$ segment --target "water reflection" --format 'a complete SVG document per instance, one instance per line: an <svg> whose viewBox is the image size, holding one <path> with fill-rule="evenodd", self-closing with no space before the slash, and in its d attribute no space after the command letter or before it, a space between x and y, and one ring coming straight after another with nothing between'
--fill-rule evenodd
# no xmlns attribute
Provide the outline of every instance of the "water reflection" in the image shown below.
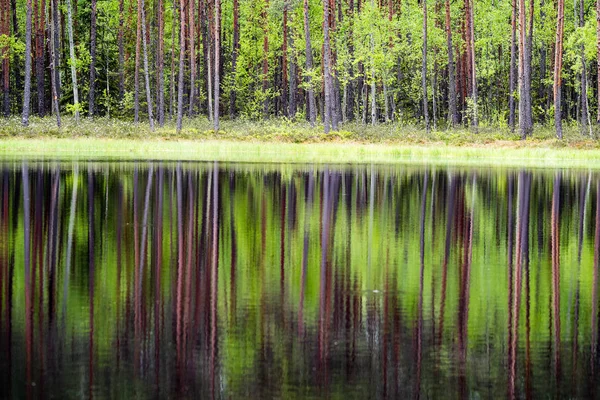
<svg viewBox="0 0 600 400"><path fill-rule="evenodd" d="M0 165L0 398L77 397L180 397L243 398L247 397L468 398L595 397L598 384L598 264L600 256L600 175L584 171L541 171L437 169L400 166L300 166L226 165L215 163L4 163Z"/></svg>

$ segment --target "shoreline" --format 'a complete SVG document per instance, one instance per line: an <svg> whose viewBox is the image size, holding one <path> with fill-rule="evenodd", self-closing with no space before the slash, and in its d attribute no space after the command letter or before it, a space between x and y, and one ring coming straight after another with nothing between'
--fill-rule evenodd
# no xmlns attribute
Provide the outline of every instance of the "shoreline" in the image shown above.
<svg viewBox="0 0 600 400"><path fill-rule="evenodd" d="M198 139L175 140L171 138L126 139L89 137L69 138L24 138L13 137L0 139L0 160L8 161L25 159L36 160L90 160L103 161L118 160L211 161L259 163L377 164L420 164L479 167L501 166L514 167L600 169L600 148L583 149L567 144L557 148L555 140L535 141L520 141L498 140L483 144L466 143L459 145L447 144L443 142L415 143L396 141L392 142L372 143L344 140L321 142L295 143L262 140Z"/></svg>

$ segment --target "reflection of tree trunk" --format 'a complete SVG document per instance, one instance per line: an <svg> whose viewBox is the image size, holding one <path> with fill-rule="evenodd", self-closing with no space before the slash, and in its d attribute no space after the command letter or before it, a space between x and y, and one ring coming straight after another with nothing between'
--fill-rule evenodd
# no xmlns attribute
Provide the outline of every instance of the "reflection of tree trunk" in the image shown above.
<svg viewBox="0 0 600 400"><path fill-rule="evenodd" d="M181 380L181 370L184 356L182 346L182 303L183 281L183 219L182 176L181 166L180 162L177 166L176 174L177 188L177 242L178 246L177 253L177 276L176 299L176 342L178 379Z"/></svg>
<svg viewBox="0 0 600 400"><path fill-rule="evenodd" d="M597 304L598 302L598 283L600 254L600 180L597 180L596 185L596 208L595 225L594 248L594 262L593 279L591 304L592 308L591 315L591 349L590 364L593 378L595 375L595 371L597 347L597 332L598 310Z"/></svg>
<svg viewBox="0 0 600 400"><path fill-rule="evenodd" d="M89 269L89 349L89 382L89 391L88 395L90 399L93 398L94 372L94 295L95 273L95 235L94 188L94 173L92 169L88 169L88 247Z"/></svg>
<svg viewBox="0 0 600 400"><path fill-rule="evenodd" d="M419 295L417 315L417 347L416 351L417 357L417 367L414 399L415 398L420 398L422 357L422 342L423 320L423 303L424 275L425 265L424 261L425 241L425 224L428 182L429 172L426 170L424 175L421 204L420 223L420 263L419 286Z"/></svg>
<svg viewBox="0 0 600 400"><path fill-rule="evenodd" d="M234 204L235 180L233 171L231 172L229 178L229 190L230 226L231 255L230 278L230 317L233 324L235 324L235 318L237 306L236 283L237 252L237 245L235 221Z"/></svg>
<svg viewBox="0 0 600 400"><path fill-rule="evenodd" d="M319 352L319 367L325 386L327 385L327 332L328 327L327 320L327 288L328 284L327 279L327 266L329 237L330 221L330 187L331 179L328 167L326 167L323 176L323 212L322 214L323 228L321 232L321 251L319 297L319 342L318 346Z"/></svg>
<svg viewBox="0 0 600 400"><path fill-rule="evenodd" d="M515 270L513 274L512 303L512 307L510 312L512 319L510 325L511 331L509 335L510 341L508 345L509 375L509 388L508 390L509 398L515 398L516 370L516 362L518 339L518 330L520 303L521 296L522 266L527 257L529 214L529 206L530 176L521 170L518 180L518 208L519 212L517 222L516 249Z"/></svg>
<svg viewBox="0 0 600 400"><path fill-rule="evenodd" d="M26 347L26 365L27 399L32 398L32 374L33 342L33 311L32 288L30 265L30 228L31 224L30 217L30 205L31 201L30 197L29 174L27 163L25 161L22 166L22 171L24 207L24 249L23 247L24 257L25 287L25 308L26 316L25 325Z"/></svg>
<svg viewBox="0 0 600 400"><path fill-rule="evenodd" d="M554 183L552 204L551 225L551 243L552 251L551 255L552 261L552 299L553 311L554 333L554 352L555 374L558 381L560 370L560 352L561 340L560 335L561 331L560 322L560 261L559 257L560 253L559 232L559 211L561 175L558 172L554 179Z"/></svg>
<svg viewBox="0 0 600 400"><path fill-rule="evenodd" d="M443 331L445 307L447 284L448 261L449 261L452 233L452 227L454 218L455 206L455 201L457 186L457 178L450 177L450 190L448 194L447 204L448 204L447 212L446 231L444 258L442 269L442 283L440 305L439 325L438 332L438 345L441 345L443 335Z"/></svg>
<svg viewBox="0 0 600 400"><path fill-rule="evenodd" d="M468 328L469 303L470 297L470 284L472 257L473 240L475 199L476 187L476 174L473 175L472 184L471 209L468 218L468 224L465 225L465 230L468 229L466 237L464 260L461 276L459 303L458 324L459 333L458 336L460 356L459 357L459 387L462 399L467 397L467 389L466 385L467 381L466 372Z"/></svg>
<svg viewBox="0 0 600 400"><path fill-rule="evenodd" d="M78 178L78 165L75 163L72 186L73 187L70 208L70 213L68 227L67 245L64 276L63 287L63 305L62 309L63 329L66 329L66 311L68 300L68 285L70 277L70 273L72 257L73 238L74 232L75 219L77 200ZM120 240L117 242L118 250L118 255L120 256ZM120 257L117 259L120 262ZM117 266L120 267L120 263Z"/></svg>
<svg viewBox="0 0 600 400"><path fill-rule="evenodd" d="M307 273L308 259L309 237L311 210L312 210L314 193L314 172L311 170L308 177L308 189L307 202L305 208L304 236L303 243L303 251L302 264L300 293L298 317L298 333L302 336L304 329L304 319L303 315L304 309L304 301Z"/></svg>
<svg viewBox="0 0 600 400"><path fill-rule="evenodd" d="M212 231L211 270L211 283L210 287L211 297L211 310L210 308L211 318L210 347L210 366L211 388L211 398L215 398L216 385L215 380L216 371L217 333L218 322L217 318L218 272L218 247L219 243L218 232L218 216L219 212L218 208L219 176L219 168L216 161L213 168L213 212Z"/></svg>
<svg viewBox="0 0 600 400"><path fill-rule="evenodd" d="M155 280L154 287L154 314L155 360L155 383L158 395L160 372L160 335L161 331L160 326L161 285L162 261L162 253L163 213L163 179L164 173L162 165L158 166L158 184L156 200L157 201L156 210L155 233L156 231L155 239L152 247L155 248L155 267L154 276Z"/></svg>
<svg viewBox="0 0 600 400"><path fill-rule="evenodd" d="M287 202L286 187L282 181L281 186L282 190L281 194L281 198L283 202L281 209L280 220L280 296L281 316L283 325L285 328L285 309L284 305L285 301L285 235L286 223L285 219Z"/></svg>

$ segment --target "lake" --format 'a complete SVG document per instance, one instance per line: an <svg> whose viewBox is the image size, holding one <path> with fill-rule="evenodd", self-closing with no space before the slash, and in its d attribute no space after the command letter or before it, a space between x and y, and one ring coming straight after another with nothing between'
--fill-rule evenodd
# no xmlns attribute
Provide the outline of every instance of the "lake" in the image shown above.
<svg viewBox="0 0 600 400"><path fill-rule="evenodd" d="M344 398L568 398L598 397L600 390L598 263L600 256L600 173L583 170L468 168L419 165L348 165L248 164L205 162L58 162L33 160L0 162L0 398Z"/></svg>

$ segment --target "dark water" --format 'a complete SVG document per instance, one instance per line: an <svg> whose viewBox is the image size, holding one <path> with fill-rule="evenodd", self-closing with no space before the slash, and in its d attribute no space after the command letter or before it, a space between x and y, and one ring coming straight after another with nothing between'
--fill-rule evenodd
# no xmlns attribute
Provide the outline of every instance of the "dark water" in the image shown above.
<svg viewBox="0 0 600 400"><path fill-rule="evenodd" d="M584 171L536 171L389 166L228 165L212 163L16 163L0 163L0 398L359 398L593 398L599 394L598 262L600 255L600 173Z"/></svg>

